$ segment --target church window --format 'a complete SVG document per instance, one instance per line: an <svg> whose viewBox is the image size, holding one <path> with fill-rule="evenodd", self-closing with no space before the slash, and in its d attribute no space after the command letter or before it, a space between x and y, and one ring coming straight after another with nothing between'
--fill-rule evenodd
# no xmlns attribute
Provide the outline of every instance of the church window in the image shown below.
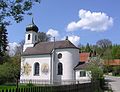
<svg viewBox="0 0 120 92"><path fill-rule="evenodd" d="M30 40L30 34L28 34L28 40Z"/></svg>
<svg viewBox="0 0 120 92"><path fill-rule="evenodd" d="M62 58L62 54L60 52L58 55L58 59L61 59Z"/></svg>
<svg viewBox="0 0 120 92"><path fill-rule="evenodd" d="M39 75L39 63L37 61L34 65L34 75Z"/></svg>
<svg viewBox="0 0 120 92"><path fill-rule="evenodd" d="M37 35L35 35L35 41L37 41Z"/></svg>
<svg viewBox="0 0 120 92"><path fill-rule="evenodd" d="M62 63L58 63L58 75L62 75L63 73L63 67Z"/></svg>
<svg viewBox="0 0 120 92"><path fill-rule="evenodd" d="M84 71L80 71L80 77L86 77L86 71L82 70Z"/></svg>

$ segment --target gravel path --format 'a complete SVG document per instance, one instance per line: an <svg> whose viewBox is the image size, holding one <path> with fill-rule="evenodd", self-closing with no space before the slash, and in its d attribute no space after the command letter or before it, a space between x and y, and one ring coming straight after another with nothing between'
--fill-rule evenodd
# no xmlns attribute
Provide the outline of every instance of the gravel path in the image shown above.
<svg viewBox="0 0 120 92"><path fill-rule="evenodd" d="M113 91L114 92L120 92L120 77L109 76L105 76L105 79L108 80L109 85L110 84Z"/></svg>

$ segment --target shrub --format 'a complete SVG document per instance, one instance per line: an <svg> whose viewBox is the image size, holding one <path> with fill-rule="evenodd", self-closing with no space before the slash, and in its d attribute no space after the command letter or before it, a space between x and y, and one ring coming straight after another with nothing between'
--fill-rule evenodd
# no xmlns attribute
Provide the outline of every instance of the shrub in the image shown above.
<svg viewBox="0 0 120 92"><path fill-rule="evenodd" d="M27 86L29 87L33 87L35 85L31 83L28 83Z"/></svg>

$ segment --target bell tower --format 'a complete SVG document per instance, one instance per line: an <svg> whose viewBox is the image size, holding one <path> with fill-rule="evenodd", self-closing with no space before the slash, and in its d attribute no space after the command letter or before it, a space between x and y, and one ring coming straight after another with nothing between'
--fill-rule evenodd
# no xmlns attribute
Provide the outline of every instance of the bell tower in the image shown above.
<svg viewBox="0 0 120 92"><path fill-rule="evenodd" d="M38 42L38 33L37 35L38 31L38 27L34 24L33 18L32 20L32 24L29 24L26 28L25 39L25 43L23 49L23 53L27 47L34 47L34 44Z"/></svg>

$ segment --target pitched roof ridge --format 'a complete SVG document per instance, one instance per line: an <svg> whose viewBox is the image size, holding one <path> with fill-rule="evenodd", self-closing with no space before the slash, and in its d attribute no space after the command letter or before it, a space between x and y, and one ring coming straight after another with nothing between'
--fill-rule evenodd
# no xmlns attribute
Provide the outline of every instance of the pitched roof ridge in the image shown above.
<svg viewBox="0 0 120 92"><path fill-rule="evenodd" d="M55 41L55 43L60 42L68 42L76 47L71 41L67 40L62 40L58 41ZM42 44L47 43L54 43L54 41L49 41L47 42L39 42L34 45L36 45L42 43Z"/></svg>
<svg viewBox="0 0 120 92"><path fill-rule="evenodd" d="M60 41L55 41L55 48L54 46L54 42L53 41L51 42L39 42L34 45L34 47L27 48L23 54L28 54L26 55L34 54L38 54L51 53L51 50L53 50L53 48L58 49L63 49L70 48L74 48L78 49L73 43L68 40L62 40Z"/></svg>

